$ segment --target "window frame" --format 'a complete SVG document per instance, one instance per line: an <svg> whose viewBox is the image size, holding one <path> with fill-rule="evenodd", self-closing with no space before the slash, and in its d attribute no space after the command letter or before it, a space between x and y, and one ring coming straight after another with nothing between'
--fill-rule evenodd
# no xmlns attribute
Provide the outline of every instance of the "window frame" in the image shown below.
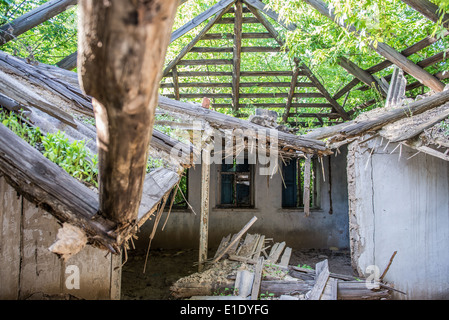
<svg viewBox="0 0 449 320"><path fill-rule="evenodd" d="M282 191L281 200L281 208L287 210L298 210L304 208L303 197L304 189L302 185L300 168L301 169L300 161L306 161L302 158L297 158L289 161L295 161L296 165L296 188L295 192L296 196L296 205L290 206L284 204L284 193L286 189L285 183L285 177L284 172L285 166L284 162L281 162L281 172L283 180L281 184ZM312 184L311 193L311 197L310 208L315 210L321 208L321 180L318 174L320 168L319 165L319 159L314 156L311 160L311 186Z"/></svg>
<svg viewBox="0 0 449 320"><path fill-rule="evenodd" d="M254 196L255 192L254 183L254 170L255 172L254 164L247 164L249 167L249 172L245 171L223 172L223 164L226 164L224 158L222 163L218 165L218 194L217 203L216 207L222 209L250 209L254 208ZM237 194L237 182L236 175L239 174L247 174L249 183L249 204L238 204L236 200ZM222 204L222 175L234 175L233 184L233 189L234 191L232 197L235 203L229 204ZM245 162L247 159L245 157Z"/></svg>

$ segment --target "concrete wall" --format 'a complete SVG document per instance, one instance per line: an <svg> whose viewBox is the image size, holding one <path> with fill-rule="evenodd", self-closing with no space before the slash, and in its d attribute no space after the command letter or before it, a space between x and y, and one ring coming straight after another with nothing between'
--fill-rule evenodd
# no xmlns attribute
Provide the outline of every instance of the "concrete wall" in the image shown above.
<svg viewBox="0 0 449 320"><path fill-rule="evenodd" d="M402 150L395 144L391 144L384 150L386 140L381 147L379 138L362 145L353 142L349 147L348 158L348 181L350 212L350 234L353 265L362 275L368 265L377 265L381 274L385 269L393 253L397 253L384 279L395 284L396 288L407 293L407 296L395 294L396 299L449 299L449 162L421 153L416 155L416 151L403 146Z"/></svg>
<svg viewBox="0 0 449 320"><path fill-rule="evenodd" d="M0 176L0 299L5 300L30 299L43 299L49 296L67 294L84 299L120 299L121 263L121 256L108 254L104 251L88 246L76 255L64 261L48 250L56 239L56 235L60 226L54 217L25 199L20 195ZM79 289L71 286L76 284L75 277L79 271Z"/></svg>
<svg viewBox="0 0 449 320"><path fill-rule="evenodd" d="M280 174L276 173L272 178L256 174L254 179L255 205L254 209L227 209L217 208L218 195L219 165L212 165L211 170L209 234L209 248L216 247L224 236L237 233L255 215L258 219L248 232L262 234L277 241L286 241L287 246L294 248L324 248L335 247L349 249L346 161L346 150L344 147L340 155L323 158L325 181L323 181L322 170L317 173L321 184L320 201L321 205L319 209L313 209L309 217L305 217L304 212L300 209L281 209L283 183ZM161 229L166 217L166 213L162 216L160 224L152 244L152 248L198 248L199 238L199 232L201 176L201 166L197 165L189 174L189 192L188 199L195 213L190 210L178 211L172 211L165 229ZM153 227L152 221L148 221L142 228L135 246L145 248L148 244L148 237Z"/></svg>

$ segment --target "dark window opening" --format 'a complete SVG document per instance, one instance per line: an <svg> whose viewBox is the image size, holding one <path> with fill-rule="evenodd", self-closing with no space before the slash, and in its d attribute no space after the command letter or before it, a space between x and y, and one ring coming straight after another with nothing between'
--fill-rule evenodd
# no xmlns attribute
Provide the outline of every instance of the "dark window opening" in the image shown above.
<svg viewBox="0 0 449 320"><path fill-rule="evenodd" d="M232 164L225 164L224 160L221 166L220 177L221 189L220 193L221 197L220 202L220 207L250 207L253 205L252 196L252 165L248 164L248 160L246 158L243 164L237 164L235 158Z"/></svg>
<svg viewBox="0 0 449 320"><path fill-rule="evenodd" d="M282 173L283 177L282 190L282 208L300 208L304 207L304 175L305 159L300 158L298 159L293 159L282 164ZM310 207L315 208L319 207L319 182L316 176L317 163L316 158L312 158L310 169Z"/></svg>

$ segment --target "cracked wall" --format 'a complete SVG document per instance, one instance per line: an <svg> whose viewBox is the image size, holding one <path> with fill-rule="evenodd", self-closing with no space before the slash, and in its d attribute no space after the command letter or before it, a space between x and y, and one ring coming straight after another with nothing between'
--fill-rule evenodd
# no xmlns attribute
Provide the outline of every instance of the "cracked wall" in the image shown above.
<svg viewBox="0 0 449 320"><path fill-rule="evenodd" d="M350 244L353 268L362 276L369 265L376 265L382 275L393 253L398 251L385 277L385 281L393 283L396 288L407 293L407 296L395 293L395 299L449 299L449 253L447 249L449 242L449 163L398 144L390 144L378 137L364 143L354 142L348 146L347 167L348 178L349 224Z"/></svg>

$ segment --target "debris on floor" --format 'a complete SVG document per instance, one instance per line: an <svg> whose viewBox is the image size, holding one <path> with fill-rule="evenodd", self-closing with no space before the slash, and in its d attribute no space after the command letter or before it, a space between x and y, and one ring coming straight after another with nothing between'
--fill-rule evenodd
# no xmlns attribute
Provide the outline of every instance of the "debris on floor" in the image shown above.
<svg viewBox="0 0 449 320"><path fill-rule="evenodd" d="M237 241L230 235L223 238L214 256L202 271L177 280L170 288L172 298L177 299L206 300L256 300L260 299L283 300L371 300L390 299L394 288L380 281L371 281L350 276L330 272L327 258L317 263L314 269L309 266L295 266L289 264L292 251L284 242L273 243L273 239L257 234L247 234L244 240Z"/></svg>

